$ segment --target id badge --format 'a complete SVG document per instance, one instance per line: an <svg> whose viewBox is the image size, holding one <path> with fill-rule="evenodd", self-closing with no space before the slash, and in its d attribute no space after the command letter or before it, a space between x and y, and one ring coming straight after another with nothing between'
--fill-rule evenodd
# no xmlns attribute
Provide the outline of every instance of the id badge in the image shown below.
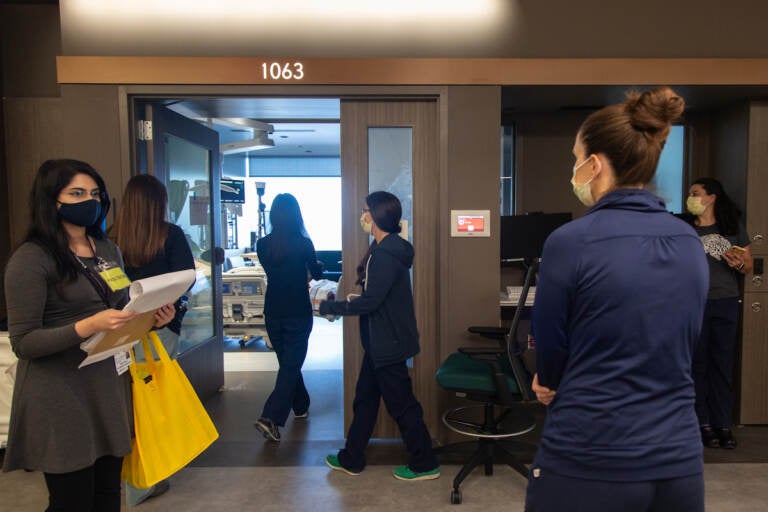
<svg viewBox="0 0 768 512"><path fill-rule="evenodd" d="M109 268L99 271L99 275L101 278L109 287L114 292L130 286L130 280L119 266L115 267Z"/></svg>
<svg viewBox="0 0 768 512"><path fill-rule="evenodd" d="M115 366L117 374L121 375L127 371L132 361L130 353L126 351L127 352L120 352L114 355Z"/></svg>

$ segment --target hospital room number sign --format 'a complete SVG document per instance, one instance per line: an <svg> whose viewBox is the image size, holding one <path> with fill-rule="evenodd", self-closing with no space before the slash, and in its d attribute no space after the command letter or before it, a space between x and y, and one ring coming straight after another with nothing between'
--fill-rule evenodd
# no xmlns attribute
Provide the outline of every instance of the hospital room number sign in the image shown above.
<svg viewBox="0 0 768 512"><path fill-rule="evenodd" d="M302 80L304 77L304 66L302 62L285 63L275 62L270 63L261 63L262 73L262 78L265 80Z"/></svg>

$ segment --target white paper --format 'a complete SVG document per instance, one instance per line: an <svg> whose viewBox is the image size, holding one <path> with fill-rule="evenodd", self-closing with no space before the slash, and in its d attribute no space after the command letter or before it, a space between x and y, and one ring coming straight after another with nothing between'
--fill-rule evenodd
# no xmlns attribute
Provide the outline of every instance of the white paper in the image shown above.
<svg viewBox="0 0 768 512"><path fill-rule="evenodd" d="M191 287L195 280L196 274L194 268L181 271L163 274L135 281L130 285L129 292L130 300L122 310L133 311L139 314L156 310L164 305L174 303ZM111 357L120 352L124 352L141 340L134 335L126 335L118 340L111 348L104 350L99 350L99 344L109 332L98 332L80 344L80 348L89 354L78 367L82 367Z"/></svg>
<svg viewBox="0 0 768 512"><path fill-rule="evenodd" d="M135 281L130 285L129 292L130 301L123 309L127 311L133 311L141 313L157 309L164 305L173 303L187 291L195 281L196 273L194 269L168 273Z"/></svg>

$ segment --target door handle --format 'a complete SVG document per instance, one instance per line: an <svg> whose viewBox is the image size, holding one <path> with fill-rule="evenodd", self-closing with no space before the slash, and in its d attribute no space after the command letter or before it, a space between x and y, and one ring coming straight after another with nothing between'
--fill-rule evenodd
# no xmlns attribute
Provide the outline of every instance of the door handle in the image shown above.
<svg viewBox="0 0 768 512"><path fill-rule="evenodd" d="M213 264L218 265L223 265L223 264L225 260L225 252L223 248L219 247L215 247L213 251Z"/></svg>

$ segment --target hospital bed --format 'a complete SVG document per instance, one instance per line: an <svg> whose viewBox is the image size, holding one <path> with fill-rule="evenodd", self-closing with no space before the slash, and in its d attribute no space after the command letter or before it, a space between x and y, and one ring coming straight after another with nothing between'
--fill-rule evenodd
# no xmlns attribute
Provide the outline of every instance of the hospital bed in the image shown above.
<svg viewBox="0 0 768 512"><path fill-rule="evenodd" d="M11 400L13 391L16 362L16 357L12 351L9 337L7 332L0 332L0 448L4 448L7 442L11 405Z"/></svg>

